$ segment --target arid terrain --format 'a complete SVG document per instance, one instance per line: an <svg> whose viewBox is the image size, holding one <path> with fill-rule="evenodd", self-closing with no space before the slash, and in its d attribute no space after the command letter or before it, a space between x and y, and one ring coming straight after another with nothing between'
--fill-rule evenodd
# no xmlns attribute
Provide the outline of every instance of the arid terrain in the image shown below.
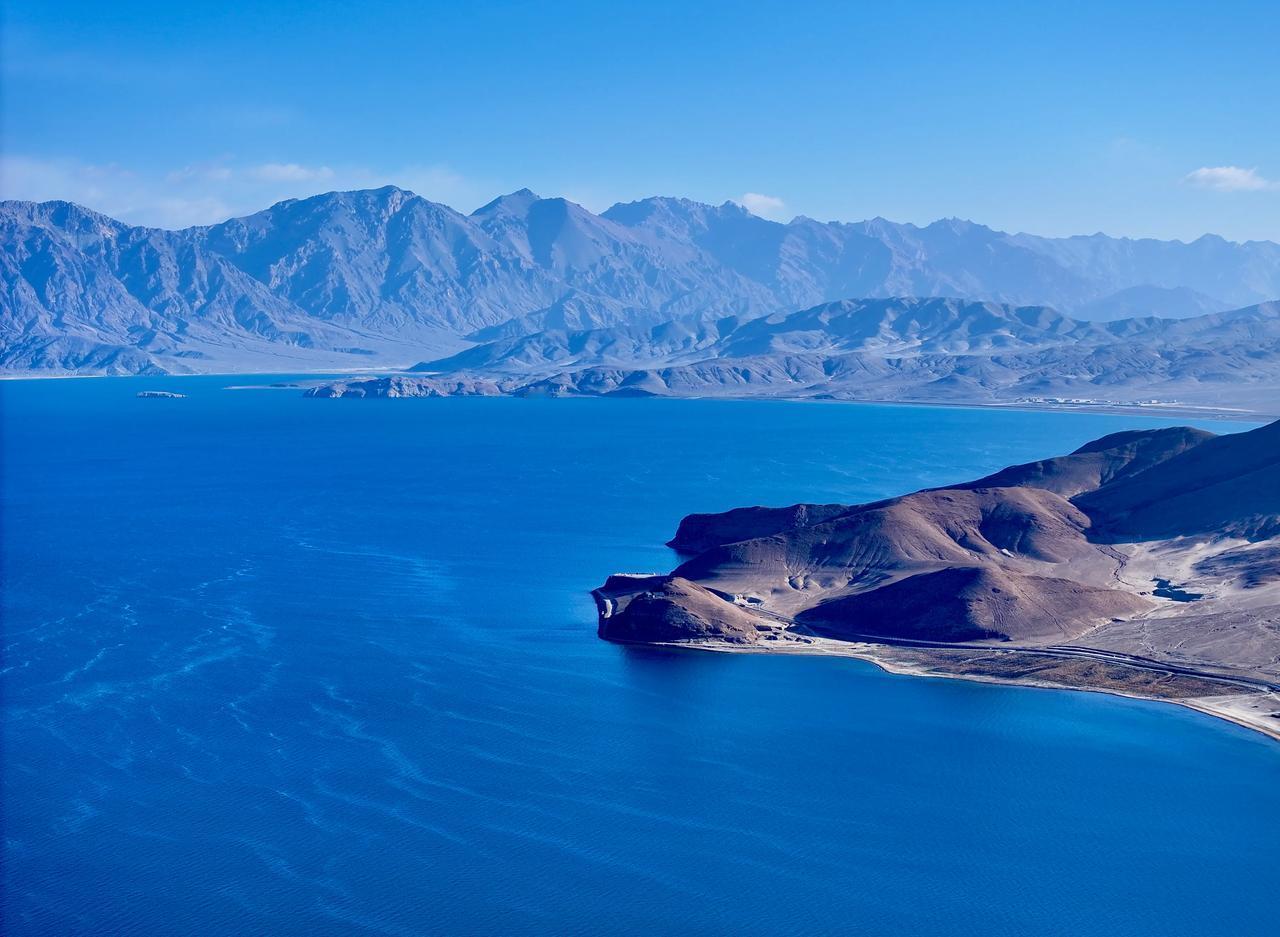
<svg viewBox="0 0 1280 937"><path fill-rule="evenodd" d="M863 505L797 505L785 508L749 508L685 518L670 545L689 558L668 576L612 576L596 593L602 638L623 642L673 644L720 650L851 655L871 660L892 671L1093 690L1181 703L1280 737L1280 427L1279 423L1224 437L1185 427L1112 434L1061 457L1015 466L972 482Z"/></svg>

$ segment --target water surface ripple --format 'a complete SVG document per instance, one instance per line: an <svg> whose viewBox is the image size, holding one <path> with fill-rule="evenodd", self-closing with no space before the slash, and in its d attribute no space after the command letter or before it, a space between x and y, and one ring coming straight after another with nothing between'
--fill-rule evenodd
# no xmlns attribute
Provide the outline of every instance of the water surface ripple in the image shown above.
<svg viewBox="0 0 1280 937"><path fill-rule="evenodd" d="M966 478L1021 460L1063 452L1103 433L1147 422L1121 417L767 402L571 400L316 401L289 391L227 391L236 378L3 383L3 930L9 934L892 933L966 935L1242 935L1275 933L1274 898L1280 891L1280 745L1183 709L1098 696L890 676L858 661L730 656L619 648L596 640L589 590L613 570L665 570L674 562L663 544L683 514L753 503L866 500ZM182 389L187 400L136 400L139 388Z"/></svg>

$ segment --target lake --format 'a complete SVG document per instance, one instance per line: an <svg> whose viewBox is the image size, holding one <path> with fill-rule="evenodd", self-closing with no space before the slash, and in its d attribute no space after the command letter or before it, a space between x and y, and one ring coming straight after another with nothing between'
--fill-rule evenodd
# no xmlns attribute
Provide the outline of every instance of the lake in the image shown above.
<svg viewBox="0 0 1280 937"><path fill-rule="evenodd" d="M260 377L3 382L3 915L6 934L317 934L908 933L916 935L1246 935L1275 933L1280 876L1280 746L1246 730L1182 708L1097 695L893 676L861 661L628 649L597 640L590 591L612 571L667 571L676 561L664 544L684 514L756 503L863 501L977 476L1014 462L1063 453L1109 431L1185 421L1101 415L783 402L667 400L309 400L292 390L226 390ZM186 400L136 399L148 389L182 391Z"/></svg>

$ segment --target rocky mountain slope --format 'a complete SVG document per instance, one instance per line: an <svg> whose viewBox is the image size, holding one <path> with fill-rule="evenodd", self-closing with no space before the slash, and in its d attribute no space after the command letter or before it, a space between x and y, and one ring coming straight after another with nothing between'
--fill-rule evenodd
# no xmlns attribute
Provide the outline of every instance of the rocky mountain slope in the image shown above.
<svg viewBox="0 0 1280 937"><path fill-rule="evenodd" d="M930 666L940 672L1018 680L1017 668L1039 672L1044 659L1102 662L1123 671L1117 676L1093 671L1077 685L1133 691L1132 670L1226 684L1185 690L1190 696L1235 695L1243 688L1261 714L1254 723L1280 734L1280 562L1280 422L1223 437L1185 427L1113 434L1064 456L1010 468L973 482L862 505L796 505L785 508L751 508L685 518L670 545L688 556L669 576L613 576L596 593L601 637L616 641L762 649L857 653L893 661L895 647L914 649L902 659L920 662L923 648L964 647L971 653L935 655ZM1006 654L1020 648L1031 656L1020 659Z"/></svg>
<svg viewBox="0 0 1280 937"><path fill-rule="evenodd" d="M285 201L256 214L215 225L172 231L132 227L70 203L0 202L0 367L9 372L115 373L402 366L486 342L555 330L630 329L643 342L643 330L674 320L695 334L729 316L738 323L848 297L941 296L1088 311L1103 319L1130 312L1167 315L1240 306L1280 297L1280 245L1269 242L1234 244L1208 235L1190 244L1103 237L1052 239L1007 234L967 222L941 221L923 228L877 220L854 224L824 223L801 217L785 224L764 220L731 203L713 206L672 198L650 198L596 214L562 198L543 199L524 189L466 215L393 187Z"/></svg>

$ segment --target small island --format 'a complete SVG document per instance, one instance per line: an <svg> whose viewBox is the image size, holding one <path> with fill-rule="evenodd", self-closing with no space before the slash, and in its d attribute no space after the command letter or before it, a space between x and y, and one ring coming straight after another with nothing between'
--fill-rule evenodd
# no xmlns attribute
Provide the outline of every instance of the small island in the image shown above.
<svg viewBox="0 0 1280 937"><path fill-rule="evenodd" d="M164 391L154 391L141 391L136 394L136 397L141 398L183 399L185 399L186 395L174 392Z"/></svg>
<svg viewBox="0 0 1280 937"><path fill-rule="evenodd" d="M1013 467L974 481L862 505L801 504L780 508L752 507L685 517L669 545L686 558L670 575L613 575L595 592L601 637L610 641L731 651L842 655L867 659L893 672L1100 691L1179 703L1280 738L1280 421L1251 431L1220 436L1186 427L1114 433L1066 455Z"/></svg>

